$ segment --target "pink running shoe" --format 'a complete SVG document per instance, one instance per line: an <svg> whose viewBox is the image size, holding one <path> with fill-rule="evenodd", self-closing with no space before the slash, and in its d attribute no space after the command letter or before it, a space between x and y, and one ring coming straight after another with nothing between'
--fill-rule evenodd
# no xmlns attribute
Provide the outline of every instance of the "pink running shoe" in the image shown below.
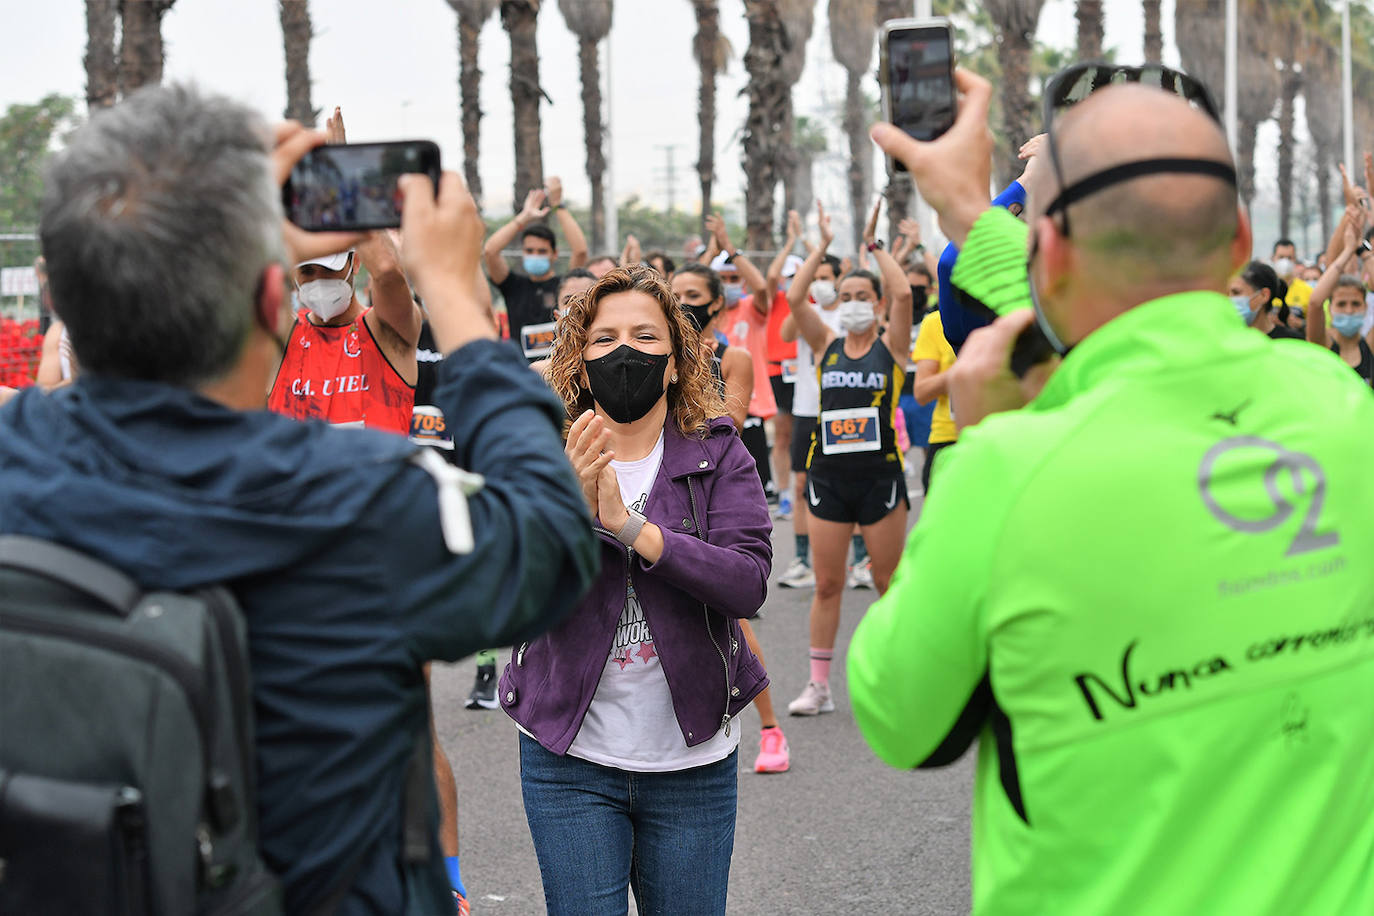
<svg viewBox="0 0 1374 916"><path fill-rule="evenodd" d="M782 773L789 769L790 763L788 742L779 726L761 731L760 750L754 766L756 773Z"/></svg>

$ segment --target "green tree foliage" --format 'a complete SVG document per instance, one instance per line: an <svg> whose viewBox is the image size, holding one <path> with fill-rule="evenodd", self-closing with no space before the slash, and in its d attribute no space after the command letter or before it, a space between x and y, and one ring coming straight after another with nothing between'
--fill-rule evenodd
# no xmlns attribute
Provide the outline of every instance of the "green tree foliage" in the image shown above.
<svg viewBox="0 0 1374 916"><path fill-rule="evenodd" d="M43 188L42 171L54 141L71 129L76 104L72 98L52 94L33 104L12 104L0 119L0 227L31 227L37 225Z"/></svg>

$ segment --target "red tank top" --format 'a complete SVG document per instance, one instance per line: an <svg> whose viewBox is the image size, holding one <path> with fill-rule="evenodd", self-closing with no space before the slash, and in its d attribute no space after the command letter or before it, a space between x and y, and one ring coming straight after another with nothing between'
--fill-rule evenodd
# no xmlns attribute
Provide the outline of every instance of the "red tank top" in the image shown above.
<svg viewBox="0 0 1374 916"><path fill-rule="evenodd" d="M269 410L298 419L321 419L335 425L358 425L405 435L409 432L414 402L414 388L403 380L384 355L363 318L365 311L349 324L335 327L313 325L301 310L292 331L291 337L268 399Z"/></svg>

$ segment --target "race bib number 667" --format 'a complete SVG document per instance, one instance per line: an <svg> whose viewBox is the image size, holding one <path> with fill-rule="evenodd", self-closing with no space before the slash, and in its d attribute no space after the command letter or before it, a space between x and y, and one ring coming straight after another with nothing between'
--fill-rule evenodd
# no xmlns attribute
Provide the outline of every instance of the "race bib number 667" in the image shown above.
<svg viewBox="0 0 1374 916"><path fill-rule="evenodd" d="M877 407L830 410L823 412L820 419L821 445L823 454L832 455L854 452L879 451L881 446Z"/></svg>

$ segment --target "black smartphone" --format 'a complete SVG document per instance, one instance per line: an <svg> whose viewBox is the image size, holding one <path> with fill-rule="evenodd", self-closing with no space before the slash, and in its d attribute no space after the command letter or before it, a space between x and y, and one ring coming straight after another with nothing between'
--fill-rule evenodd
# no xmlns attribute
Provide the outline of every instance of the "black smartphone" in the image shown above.
<svg viewBox="0 0 1374 916"><path fill-rule="evenodd" d="M881 87L884 116L888 121L918 140L929 141L938 138L953 125L956 112L956 97L953 79L953 52L952 29L948 19L938 17L926 19L899 19L886 21L881 28L879 37L880 63L878 76ZM893 160L893 169L905 172L905 166L899 161Z"/></svg>
<svg viewBox="0 0 1374 916"><path fill-rule="evenodd" d="M430 175L437 193L441 170L439 148L433 141L424 140L319 146L313 149L294 167L282 190L284 210L289 221L307 231L348 231L400 227L402 194L398 187L399 175L417 173Z"/></svg>

